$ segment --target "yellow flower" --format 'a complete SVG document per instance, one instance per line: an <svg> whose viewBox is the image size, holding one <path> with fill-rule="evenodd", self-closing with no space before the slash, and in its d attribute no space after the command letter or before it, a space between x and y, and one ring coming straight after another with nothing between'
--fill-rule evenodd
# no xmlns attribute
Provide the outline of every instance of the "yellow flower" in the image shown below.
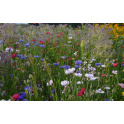
<svg viewBox="0 0 124 124"><path fill-rule="evenodd" d="M124 96L124 92L122 92L122 96Z"/></svg>
<svg viewBox="0 0 124 124"><path fill-rule="evenodd" d="M53 48L49 48L52 50L53 50Z"/></svg>
<svg viewBox="0 0 124 124"><path fill-rule="evenodd" d="M110 47L113 49L113 46Z"/></svg>

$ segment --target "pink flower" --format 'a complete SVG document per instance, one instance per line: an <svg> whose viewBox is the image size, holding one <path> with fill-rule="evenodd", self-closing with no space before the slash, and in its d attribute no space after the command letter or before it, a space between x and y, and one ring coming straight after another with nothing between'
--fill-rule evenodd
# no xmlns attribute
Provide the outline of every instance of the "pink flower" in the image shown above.
<svg viewBox="0 0 124 124"><path fill-rule="evenodd" d="M11 97L16 101L17 101L19 97L19 94L15 94ZM11 99L11 101L12 101L12 100Z"/></svg>
<svg viewBox="0 0 124 124"><path fill-rule="evenodd" d="M78 96L80 96L84 94L85 90L85 88L82 88L81 91L78 92Z"/></svg>
<svg viewBox="0 0 124 124"><path fill-rule="evenodd" d="M119 63L114 63L113 66L117 66L118 64Z"/></svg>
<svg viewBox="0 0 124 124"><path fill-rule="evenodd" d="M117 84L122 87L123 88L124 88L124 84L120 83Z"/></svg>
<svg viewBox="0 0 124 124"><path fill-rule="evenodd" d="M15 58L16 57L16 53L15 53L10 57Z"/></svg>

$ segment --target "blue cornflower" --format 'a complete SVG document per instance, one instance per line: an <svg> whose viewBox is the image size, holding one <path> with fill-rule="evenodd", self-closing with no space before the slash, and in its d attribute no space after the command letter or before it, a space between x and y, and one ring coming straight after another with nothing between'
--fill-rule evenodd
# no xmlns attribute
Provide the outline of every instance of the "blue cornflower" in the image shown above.
<svg viewBox="0 0 124 124"><path fill-rule="evenodd" d="M23 55L17 55L17 57L23 57Z"/></svg>
<svg viewBox="0 0 124 124"><path fill-rule="evenodd" d="M121 65L124 66L124 64Z"/></svg>
<svg viewBox="0 0 124 124"><path fill-rule="evenodd" d="M24 99L20 100L23 101L28 101L30 100Z"/></svg>
<svg viewBox="0 0 124 124"><path fill-rule="evenodd" d="M26 64L23 64L23 66L26 66Z"/></svg>
<svg viewBox="0 0 124 124"><path fill-rule="evenodd" d="M47 101L48 101L48 99L44 100Z"/></svg>
<svg viewBox="0 0 124 124"><path fill-rule="evenodd" d="M26 59L28 57L21 57L21 59Z"/></svg>
<svg viewBox="0 0 124 124"><path fill-rule="evenodd" d="M43 61L46 59L41 59Z"/></svg>
<svg viewBox="0 0 124 124"><path fill-rule="evenodd" d="M61 56L62 59L66 59L68 57L66 56Z"/></svg>
<svg viewBox="0 0 124 124"><path fill-rule="evenodd" d="M18 40L21 42L25 40L20 40L22 39Z"/></svg>
<svg viewBox="0 0 124 124"><path fill-rule="evenodd" d="M52 93L55 93L55 90L51 90Z"/></svg>
<svg viewBox="0 0 124 124"><path fill-rule="evenodd" d="M14 74L10 74L11 77L15 75Z"/></svg>
<svg viewBox="0 0 124 124"><path fill-rule="evenodd" d="M41 85L42 84L37 84L37 87L40 87Z"/></svg>
<svg viewBox="0 0 124 124"><path fill-rule="evenodd" d="M78 71L78 73L81 73L81 71Z"/></svg>
<svg viewBox="0 0 124 124"><path fill-rule="evenodd" d="M38 45L41 47L45 48L45 45Z"/></svg>
<svg viewBox="0 0 124 124"><path fill-rule="evenodd" d="M38 44L35 44L36 47Z"/></svg>
<svg viewBox="0 0 124 124"><path fill-rule="evenodd" d="M19 95L19 96L18 100L22 100L23 99L23 95Z"/></svg>
<svg viewBox="0 0 124 124"><path fill-rule="evenodd" d="M60 66L59 68L64 68L64 66Z"/></svg>
<svg viewBox="0 0 124 124"><path fill-rule="evenodd" d="M27 86L23 89L28 90L32 88Z"/></svg>
<svg viewBox="0 0 124 124"><path fill-rule="evenodd" d="M75 65L75 68L81 68L81 66L79 65Z"/></svg>
<svg viewBox="0 0 124 124"><path fill-rule="evenodd" d="M24 44L24 46L29 46L29 44Z"/></svg>
<svg viewBox="0 0 124 124"><path fill-rule="evenodd" d="M4 84L0 84L0 87L3 87Z"/></svg>
<svg viewBox="0 0 124 124"><path fill-rule="evenodd" d="M95 63L96 66L97 64L97 66L102 64L100 63Z"/></svg>
<svg viewBox="0 0 124 124"><path fill-rule="evenodd" d="M76 61L75 60L75 64L82 64L82 61L80 60Z"/></svg>
<svg viewBox="0 0 124 124"><path fill-rule="evenodd" d="M56 66L60 65L58 64L60 63L53 63L53 67Z"/></svg>
<svg viewBox="0 0 124 124"><path fill-rule="evenodd" d="M0 45L2 42L4 41L0 41Z"/></svg>
<svg viewBox="0 0 124 124"><path fill-rule="evenodd" d="M71 67L67 65L64 65L64 69L67 69Z"/></svg>
<svg viewBox="0 0 124 124"><path fill-rule="evenodd" d="M107 100L103 100L106 101L112 101L109 99Z"/></svg>
<svg viewBox="0 0 124 124"><path fill-rule="evenodd" d="M33 57L37 58L40 57L36 55Z"/></svg>
<svg viewBox="0 0 124 124"><path fill-rule="evenodd" d="M26 97L26 93L24 92L20 92L19 95L23 95L21 96Z"/></svg>

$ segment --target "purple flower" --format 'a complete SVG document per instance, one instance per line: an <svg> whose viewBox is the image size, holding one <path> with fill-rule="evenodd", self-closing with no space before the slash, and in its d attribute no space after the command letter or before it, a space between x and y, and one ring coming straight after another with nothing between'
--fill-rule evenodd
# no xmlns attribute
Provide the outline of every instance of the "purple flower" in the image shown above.
<svg viewBox="0 0 124 124"><path fill-rule="evenodd" d="M99 66L100 65L102 64L100 63L95 63L95 65Z"/></svg>
<svg viewBox="0 0 124 124"><path fill-rule="evenodd" d="M64 65L64 69L67 69L71 67L67 65Z"/></svg>
<svg viewBox="0 0 124 124"><path fill-rule="evenodd" d="M24 44L24 46L29 46L29 44Z"/></svg>
<svg viewBox="0 0 124 124"><path fill-rule="evenodd" d="M76 61L75 60L75 64L79 64L78 65L82 64L82 61L80 60Z"/></svg>
<svg viewBox="0 0 124 124"><path fill-rule="evenodd" d="M53 63L53 67L56 66L60 65L58 64L60 63Z"/></svg>
<svg viewBox="0 0 124 124"><path fill-rule="evenodd" d="M75 65L75 68L81 68L81 66L79 65Z"/></svg>
<svg viewBox="0 0 124 124"><path fill-rule="evenodd" d="M37 58L40 57L36 55L33 57Z"/></svg>
<svg viewBox="0 0 124 124"><path fill-rule="evenodd" d="M45 48L45 45L38 45L41 47Z"/></svg>

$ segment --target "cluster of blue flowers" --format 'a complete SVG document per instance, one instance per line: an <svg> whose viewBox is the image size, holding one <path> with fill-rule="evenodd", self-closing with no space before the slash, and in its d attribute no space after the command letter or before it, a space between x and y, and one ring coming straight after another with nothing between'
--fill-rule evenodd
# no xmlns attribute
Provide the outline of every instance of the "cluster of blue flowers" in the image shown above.
<svg viewBox="0 0 124 124"><path fill-rule="evenodd" d="M75 60L75 68L81 68L82 61L81 60L77 60L76 62Z"/></svg>

